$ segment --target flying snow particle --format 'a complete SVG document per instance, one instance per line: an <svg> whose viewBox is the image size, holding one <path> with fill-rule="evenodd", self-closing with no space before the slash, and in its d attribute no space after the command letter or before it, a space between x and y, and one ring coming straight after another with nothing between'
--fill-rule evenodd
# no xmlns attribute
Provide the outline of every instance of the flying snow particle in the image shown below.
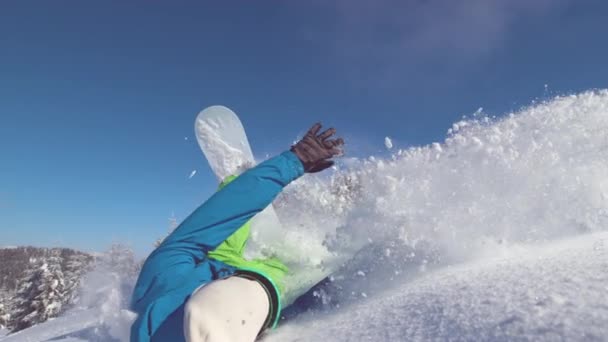
<svg viewBox="0 0 608 342"><path fill-rule="evenodd" d="M385 136L385 140L384 143L386 148L390 150L391 148L392 150L393 145L392 140L387 136L386 138Z"/></svg>
<svg viewBox="0 0 608 342"><path fill-rule="evenodd" d="M195 176L195 175L197 172L197 170L193 170L190 175L189 178L190 179Z"/></svg>
<svg viewBox="0 0 608 342"><path fill-rule="evenodd" d="M184 140L187 141L188 139L187 135L185 138L184 136Z"/></svg>

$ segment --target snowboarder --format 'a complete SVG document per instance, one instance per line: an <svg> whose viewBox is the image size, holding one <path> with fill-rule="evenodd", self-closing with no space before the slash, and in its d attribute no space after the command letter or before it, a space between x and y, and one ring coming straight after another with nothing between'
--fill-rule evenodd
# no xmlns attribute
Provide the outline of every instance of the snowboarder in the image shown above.
<svg viewBox="0 0 608 342"><path fill-rule="evenodd" d="M249 236L249 220L271 203L284 187L304 174L322 171L333 165L333 158L341 153L342 138L332 139L336 129L331 128L319 134L322 125L317 123L291 149L252 168L237 177L230 176L221 183L220 189L179 225L145 261L134 290L130 307L139 315L131 328L131 341L212 341L254 341L264 330L275 326L280 315L282 280L288 269L281 261L274 258L255 260L248 260L243 257L244 246Z"/></svg>

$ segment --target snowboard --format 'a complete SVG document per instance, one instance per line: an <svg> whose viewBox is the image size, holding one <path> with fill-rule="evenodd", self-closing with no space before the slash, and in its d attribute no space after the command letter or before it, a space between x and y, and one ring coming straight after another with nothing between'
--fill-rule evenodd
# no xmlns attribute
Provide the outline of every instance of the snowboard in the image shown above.
<svg viewBox="0 0 608 342"><path fill-rule="evenodd" d="M243 126L237 115L227 107L217 105L206 108L199 113L195 121L195 132L198 143L210 167L220 183L230 175L239 175L256 164L248 139ZM277 241L282 238L283 230L279 219L272 205L270 205L251 220L251 236L244 255L249 258L261 257L265 254L273 254L273 244L268 242Z"/></svg>
<svg viewBox="0 0 608 342"><path fill-rule="evenodd" d="M289 267L290 271L285 280L284 304L288 305L330 274L332 270L326 269L311 261L296 234L305 234L305 232L287 234L281 223L272 203L251 220L251 235L245 250L245 258L277 257ZM229 108L222 106L211 106L201 111L195 119L195 133L199 145L212 170L220 182L228 176L240 174L256 164L245 130L238 116Z"/></svg>
<svg viewBox="0 0 608 342"><path fill-rule="evenodd" d="M247 169L255 165L255 161L243 125L235 113L226 107L222 106L212 106L205 109L198 114L195 123L195 132L198 143L209 164L210 167L220 182L230 175L238 175Z"/></svg>

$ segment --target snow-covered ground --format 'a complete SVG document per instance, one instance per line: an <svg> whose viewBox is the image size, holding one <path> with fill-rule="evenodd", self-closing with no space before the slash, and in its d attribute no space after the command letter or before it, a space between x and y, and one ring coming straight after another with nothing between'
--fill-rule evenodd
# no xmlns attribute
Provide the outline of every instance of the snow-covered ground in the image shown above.
<svg viewBox="0 0 608 342"><path fill-rule="evenodd" d="M503 256L429 272L412 281L394 286L371 300L364 300L330 312L305 315L298 320L283 326L267 337L264 341L412 341L448 340L457 341L487 340L602 341L608 340L608 233L597 233L541 246L515 247L510 256Z"/></svg>
<svg viewBox="0 0 608 342"><path fill-rule="evenodd" d="M276 203L277 211L286 229L286 245L293 246L292 255L301 255L300 264L290 265L292 270L326 267L337 270L329 287L317 294L327 304L310 313L298 316L265 337L266 341L320 341L486 340L608 340L608 90L556 98L498 119L487 118L480 110L470 118L454 124L444 142L402 149L391 142L390 155L344 160L331 178L324 174L304 177L290 186ZM131 315L121 310L130 290L122 285L92 281L86 289L95 298L93 307L101 309L95 328L71 336L90 341L126 340ZM0 341L22 341L35 331L52 331L68 324L60 318ZM69 324L78 323L79 317L72 316ZM105 296L112 305L103 305Z"/></svg>
<svg viewBox="0 0 608 342"><path fill-rule="evenodd" d="M77 331L79 331L99 325L101 315L99 310L91 309L89 310L76 310L65 315L34 326L28 329L6 336L0 341L7 342L30 342L45 341Z"/></svg>

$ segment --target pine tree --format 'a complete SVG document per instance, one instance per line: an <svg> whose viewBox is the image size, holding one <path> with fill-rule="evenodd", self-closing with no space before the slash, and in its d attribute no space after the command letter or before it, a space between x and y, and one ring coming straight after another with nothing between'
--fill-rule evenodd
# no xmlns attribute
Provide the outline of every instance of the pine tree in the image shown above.
<svg viewBox="0 0 608 342"><path fill-rule="evenodd" d="M122 276L129 277L133 277L139 275L140 265L136 260L133 250L126 246L121 244L115 243L110 248L104 255L103 261L109 269L117 273Z"/></svg>
<svg viewBox="0 0 608 342"><path fill-rule="evenodd" d="M11 325L14 326L18 325L23 318L31 312L31 303L41 278L41 268L47 265L43 264L40 259L31 259L30 262L34 266L28 269L27 269L19 285L14 301L15 310L11 321Z"/></svg>
<svg viewBox="0 0 608 342"><path fill-rule="evenodd" d="M82 278L86 272L88 272L91 268L92 257L88 255L79 253L72 253L63 257L66 259L64 265L65 287L65 304L68 306L77 305L79 301L79 292Z"/></svg>
<svg viewBox="0 0 608 342"><path fill-rule="evenodd" d="M4 298L0 298L0 329L5 329L9 326L10 316L9 311L6 304L5 303L4 304L5 300Z"/></svg>
<svg viewBox="0 0 608 342"><path fill-rule="evenodd" d="M61 260L58 253L52 253L47 260L41 260L35 263L35 267L31 271L27 272L16 295L15 302L16 310L12 319L13 332L19 331L58 315L60 313L65 300L65 283L63 273L60 266Z"/></svg>

